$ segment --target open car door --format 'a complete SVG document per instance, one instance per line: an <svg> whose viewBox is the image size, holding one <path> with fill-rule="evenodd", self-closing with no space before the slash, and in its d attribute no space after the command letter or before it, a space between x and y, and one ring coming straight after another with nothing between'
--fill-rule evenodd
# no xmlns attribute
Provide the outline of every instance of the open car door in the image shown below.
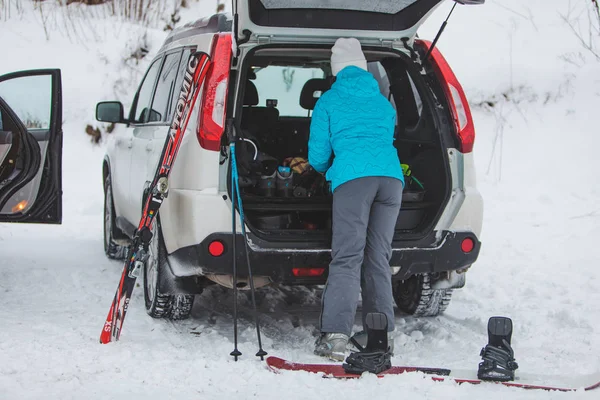
<svg viewBox="0 0 600 400"><path fill-rule="evenodd" d="M62 153L62 108L61 75L59 68L39 70L22 71L0 76L0 222L18 222L60 224L62 220L62 182L61 175Z"/></svg>
<svg viewBox="0 0 600 400"><path fill-rule="evenodd" d="M248 41L275 42L279 39L288 41L296 39L303 40L312 37L354 37L367 41L399 41L405 38L412 40L420 26L444 0L233 0L233 14L238 16L236 26L238 41ZM453 0L461 4L483 4L485 0Z"/></svg>

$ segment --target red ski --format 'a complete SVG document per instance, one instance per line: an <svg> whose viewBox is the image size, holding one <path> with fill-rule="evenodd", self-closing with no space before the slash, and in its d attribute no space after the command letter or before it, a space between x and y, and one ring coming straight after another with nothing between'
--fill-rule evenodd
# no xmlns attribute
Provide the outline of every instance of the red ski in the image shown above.
<svg viewBox="0 0 600 400"><path fill-rule="evenodd" d="M407 373L422 373L428 375L432 380L437 381L451 380L458 383L481 384L500 384L511 387L517 387L525 389L535 389L559 391L592 390L600 387L600 373L576 377L562 376L534 375L518 374L514 381L504 382L483 381L477 378L477 372L468 370L453 370L449 369L407 366L395 366L377 375L382 378L388 375L395 375ZM325 378L332 378L345 379L358 378L362 375L346 373L341 364L308 364L291 362L271 355L266 360L269 369L278 373L282 371L303 371L311 373L321 374Z"/></svg>
<svg viewBox="0 0 600 400"><path fill-rule="evenodd" d="M163 149L158 167L147 197L141 219L131 245L123 270L121 278L100 337L100 342L104 344L119 340L122 327L136 279L145 261L147 248L152 236L151 231L153 222L159 208L168 193L168 178L188 123L199 92L210 65L209 56L202 52L196 52L190 56L172 122Z"/></svg>

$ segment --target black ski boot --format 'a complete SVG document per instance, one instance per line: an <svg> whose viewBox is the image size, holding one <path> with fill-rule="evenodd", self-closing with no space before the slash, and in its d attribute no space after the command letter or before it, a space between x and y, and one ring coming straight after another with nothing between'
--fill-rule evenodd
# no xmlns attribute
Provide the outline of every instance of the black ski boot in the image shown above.
<svg viewBox="0 0 600 400"><path fill-rule="evenodd" d="M491 317L488 323L488 344L481 351L482 362L479 365L478 374L478 378L482 380L495 381L510 381L514 380L514 371L519 367L514 358L514 352L511 346L512 327L513 328L511 319L504 317Z"/></svg>
<svg viewBox="0 0 600 400"><path fill-rule="evenodd" d="M353 353L348 356L343 366L346 373L359 374L366 372L377 374L391 368L391 352L388 343L388 324L386 315L382 313L369 313L366 317L365 321L368 338L366 347L359 352Z"/></svg>

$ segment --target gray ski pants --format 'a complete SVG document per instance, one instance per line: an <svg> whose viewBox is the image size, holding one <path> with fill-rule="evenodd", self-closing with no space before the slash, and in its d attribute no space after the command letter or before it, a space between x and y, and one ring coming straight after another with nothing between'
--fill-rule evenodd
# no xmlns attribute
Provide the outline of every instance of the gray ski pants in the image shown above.
<svg viewBox="0 0 600 400"><path fill-rule="evenodd" d="M371 312L381 312L387 315L389 332L394 330L394 316L390 261L392 249L391 244L401 204L403 186L400 180L384 177L367 177L353 180L340 185L333 194L333 216L332 259L329 269L329 275L323 294L321 320L321 333L341 333L351 335L360 293L362 288L362 307L363 327L365 315Z"/></svg>

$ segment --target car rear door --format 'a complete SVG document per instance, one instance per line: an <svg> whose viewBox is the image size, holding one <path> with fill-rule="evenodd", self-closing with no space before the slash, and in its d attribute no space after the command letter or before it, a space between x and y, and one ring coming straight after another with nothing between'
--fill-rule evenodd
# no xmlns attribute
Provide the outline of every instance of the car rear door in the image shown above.
<svg viewBox="0 0 600 400"><path fill-rule="evenodd" d="M405 38L412 42L419 28L435 10L439 6L446 1L452 1L465 5L485 4L485 0L232 0L235 29L239 42L291 42L298 41L307 42L312 38L321 40L325 38L356 37L364 44L377 44L401 42Z"/></svg>
<svg viewBox="0 0 600 400"><path fill-rule="evenodd" d="M420 26L427 18L444 0L301 0L233 0L233 11L238 14L237 34L239 39L255 37L286 38L306 39L308 37L356 37L364 40L387 41L395 41L405 37L412 39Z"/></svg>
<svg viewBox="0 0 600 400"><path fill-rule="evenodd" d="M114 191L116 209L118 204L117 214L125 218L133 226L138 226L141 210L141 201L145 175L147 152L145 148L148 144L156 127L152 127L152 121L162 118L151 110L151 102L163 59L162 55L152 61L136 93L128 119L129 123L123 133L123 139L126 144L122 149L118 157L118 163L114 168L114 174L116 175Z"/></svg>
<svg viewBox="0 0 600 400"><path fill-rule="evenodd" d="M61 74L60 69L42 69L16 72L0 76L0 222L18 222L60 224L62 220L62 107Z"/></svg>

